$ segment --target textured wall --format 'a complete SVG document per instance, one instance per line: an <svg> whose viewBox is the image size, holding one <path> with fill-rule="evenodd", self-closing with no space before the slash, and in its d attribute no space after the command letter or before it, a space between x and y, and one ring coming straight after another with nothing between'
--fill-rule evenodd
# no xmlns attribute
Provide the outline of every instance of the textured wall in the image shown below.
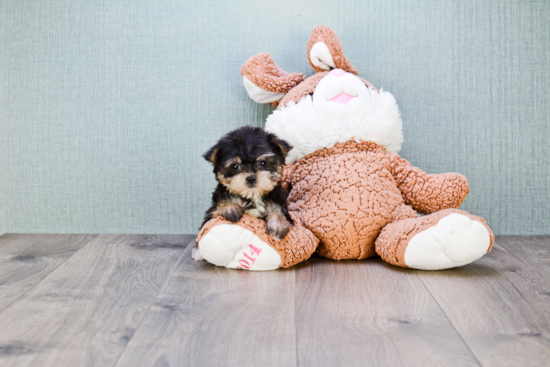
<svg viewBox="0 0 550 367"><path fill-rule="evenodd" d="M542 1L315 1L280 0L208 1L136 1L94 0L50 1L0 0L0 232L95 232L196 233L215 182L209 166L199 157L221 134L244 124L261 126L272 107L255 105L246 95L239 75L240 65L255 53L269 51L284 70L313 73L306 61L305 46L311 29L318 24L330 25L338 32L346 54L364 78L394 94L403 112L405 142L401 155L428 172L458 171L468 176L473 189L462 208L486 218L496 234L548 234L550 215L550 3Z"/></svg>

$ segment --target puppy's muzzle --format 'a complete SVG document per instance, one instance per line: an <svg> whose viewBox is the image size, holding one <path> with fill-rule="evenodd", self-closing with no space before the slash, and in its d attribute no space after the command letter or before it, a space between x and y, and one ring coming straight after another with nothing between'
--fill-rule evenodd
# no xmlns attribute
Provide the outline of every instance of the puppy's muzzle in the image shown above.
<svg viewBox="0 0 550 367"><path fill-rule="evenodd" d="M255 185L257 180L256 175L251 175L246 177L246 182L248 186L252 186Z"/></svg>

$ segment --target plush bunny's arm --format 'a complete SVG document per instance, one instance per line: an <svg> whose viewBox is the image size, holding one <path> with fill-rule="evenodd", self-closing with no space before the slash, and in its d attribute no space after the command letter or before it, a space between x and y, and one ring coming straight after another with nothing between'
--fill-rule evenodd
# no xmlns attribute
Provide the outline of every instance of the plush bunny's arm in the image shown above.
<svg viewBox="0 0 550 367"><path fill-rule="evenodd" d="M458 208L466 197L469 191L469 183L465 176L456 173L428 174L418 168L413 166L407 161L392 153L387 153L390 160L392 174L406 203L411 206L418 212L424 214L430 214L445 209Z"/></svg>
<svg viewBox="0 0 550 367"><path fill-rule="evenodd" d="M281 184L284 189L288 191L292 190L292 178L291 176L294 171L295 165L293 164L289 164L291 165L285 165L283 169L282 177L281 178Z"/></svg>

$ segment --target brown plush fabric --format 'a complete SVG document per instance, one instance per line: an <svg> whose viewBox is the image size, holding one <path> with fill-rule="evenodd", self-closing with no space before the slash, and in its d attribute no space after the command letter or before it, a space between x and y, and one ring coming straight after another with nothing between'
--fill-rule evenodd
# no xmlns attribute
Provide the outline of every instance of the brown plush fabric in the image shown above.
<svg viewBox="0 0 550 367"><path fill-rule="evenodd" d="M321 241L317 252L322 256L336 260L347 259L364 259L375 255L374 243L382 228L394 221L417 216L414 210L405 204L410 204L414 209L418 208L423 212L435 209L455 208L459 206L468 190L467 183L460 180L463 176L456 174L428 175L373 142L348 142L338 144L331 148L319 150L286 167L283 177L285 187L291 189L288 201L288 209L293 219L312 231Z"/></svg>
<svg viewBox="0 0 550 367"><path fill-rule="evenodd" d="M275 63L271 56L267 53L260 53L250 58L241 68L241 75L246 77L257 86L265 90L278 93L286 93L307 78L301 73L294 73L290 74L280 69Z"/></svg>
<svg viewBox="0 0 550 367"><path fill-rule="evenodd" d="M326 71L326 72L317 73L309 77L303 82L289 92L281 99L277 109L280 109L285 106L291 101L297 103L302 100L305 96L309 94L313 94L315 88L323 77L327 75L330 72Z"/></svg>
<svg viewBox="0 0 550 367"><path fill-rule="evenodd" d="M419 216L417 212L408 205L404 204L403 203L400 207L396 208L394 212L393 213L392 222L395 222L411 218L415 218Z"/></svg>
<svg viewBox="0 0 550 367"><path fill-rule="evenodd" d="M467 180L461 175L451 173L429 175L374 142L368 141L357 142L350 141L319 150L284 168L282 185L290 191L288 202L289 213L295 224L290 233L281 241L275 241L267 232L263 220L246 215L236 224L251 231L277 251L282 259L281 268L290 267L309 258L315 250L319 255L335 260L368 258L378 254L385 261L405 268L404 254L409 241L417 234L437 224L439 220L452 213L460 213L483 224L490 233L490 251L494 242L494 236L483 219L456 209L462 203L469 189ZM197 242L215 225L229 222L222 218L217 218L210 221L201 229ZM424 213L434 213L421 218L414 209Z"/></svg>
<svg viewBox="0 0 550 367"><path fill-rule="evenodd" d="M290 102L298 103L300 101L309 94L313 94L315 89L320 81L325 76L330 72L327 71L317 73L312 76L308 77L305 81L301 83L284 96L279 102L277 109L280 109L287 105ZM366 86L378 91L371 83L361 78L358 78L363 81Z"/></svg>
<svg viewBox="0 0 550 367"><path fill-rule="evenodd" d="M273 240L266 230L264 221L246 215L236 224L253 232L282 256L281 268L289 267L309 258L314 251L329 259L364 259L378 254L386 261L398 266L407 267L404 261L405 249L413 236L435 225L444 217L453 213L460 213L483 224L489 232L491 241L489 252L494 242L494 236L483 219L456 209L464 200L469 191L468 179L458 173L428 174L373 142L367 141L357 142L352 140L329 148L321 149L284 168L282 184L289 191L288 208L295 225L288 235L280 242ZM291 102L299 103L306 95L313 94L319 82L330 72L313 65L309 57L312 48L318 41L326 44L336 67L357 76L357 71L345 57L339 40L334 31L328 27L318 26L312 32L307 45L308 62L317 73L307 79L300 73L288 74L278 68L269 54L259 54L246 61L241 70L241 75L245 76L256 85L269 91L286 94L281 100L271 103L281 109ZM221 218L216 218L207 223L200 232L197 241L216 225L229 222ZM372 84L361 78L366 86L376 90ZM422 217L417 212L430 215Z"/></svg>
<svg viewBox="0 0 550 367"><path fill-rule="evenodd" d="M269 53L260 53L248 59L241 69L241 75L246 77L253 83L259 87L270 92L282 93L289 92L279 101L270 103L275 107L281 108L291 101L297 103L307 95L313 93L317 85L322 78L330 72L316 67L310 62L309 55L311 49L316 42L322 42L326 44L331 54L336 67L357 75L357 71L351 64L344 55L342 49L340 42L336 34L331 28L323 26L318 26L312 32L307 47L308 61L313 68L317 73L306 79L306 76L301 73L294 73L290 74L282 70L278 67ZM369 82L360 77L366 86L378 90Z"/></svg>
<svg viewBox="0 0 550 367"><path fill-rule="evenodd" d="M458 208L465 199L469 191L469 185L468 180L464 176L457 173L431 174L427 174L419 168L413 166L407 161L392 153L388 153L391 165L391 171L401 192L406 203L419 212L423 214L430 214L446 208Z"/></svg>
<svg viewBox="0 0 550 367"><path fill-rule="evenodd" d="M388 225L382 230L375 243L376 253L385 261L394 265L405 267L409 267L405 264L404 257L405 251L410 240L417 234L437 224L443 218L453 213L458 213L466 216L473 220L480 222L486 227L490 234L490 244L488 252L490 252L494 243L494 235L483 219L460 210L456 209L445 209L427 216L405 219Z"/></svg>
<svg viewBox="0 0 550 367"><path fill-rule="evenodd" d="M310 231L299 225L294 226L290 232L280 241L276 241L266 232L266 221L245 214L236 224L254 233L263 241L275 249L281 257L281 263L280 268L287 268L297 264L306 260L314 253L318 245L319 241ZM197 238L198 243L211 229L220 224L232 224L230 222L221 217L217 217L206 223L202 228Z"/></svg>
<svg viewBox="0 0 550 367"><path fill-rule="evenodd" d="M297 163L287 166L284 175L286 187L291 187L288 203L289 212L293 219L312 231L321 241L317 251L322 256L336 260L349 259L364 259L375 255L374 242L383 227L392 222L394 211L402 206L404 202L400 192L396 185L391 173L390 161L384 148L372 142L358 142L349 141L327 149L322 149L301 159Z"/></svg>
<svg viewBox="0 0 550 367"><path fill-rule="evenodd" d="M351 64L344 55L341 44L335 32L331 28L324 26L316 26L313 30L308 41L307 48L308 62L317 73L327 71L313 65L309 57L311 49L318 42L322 42L326 44L332 56L336 68L342 69L349 73L358 74L356 69Z"/></svg>

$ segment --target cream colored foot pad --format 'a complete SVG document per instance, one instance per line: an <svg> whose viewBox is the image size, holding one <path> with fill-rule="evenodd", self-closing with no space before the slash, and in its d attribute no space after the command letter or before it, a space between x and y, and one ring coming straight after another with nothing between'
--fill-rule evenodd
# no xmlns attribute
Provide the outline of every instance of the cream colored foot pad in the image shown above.
<svg viewBox="0 0 550 367"><path fill-rule="evenodd" d="M277 269L281 263L281 257L273 248L264 242L252 232L237 225L223 224L215 227L203 237L199 243L199 247L200 253L205 260L215 265L228 268L260 271Z"/></svg>

